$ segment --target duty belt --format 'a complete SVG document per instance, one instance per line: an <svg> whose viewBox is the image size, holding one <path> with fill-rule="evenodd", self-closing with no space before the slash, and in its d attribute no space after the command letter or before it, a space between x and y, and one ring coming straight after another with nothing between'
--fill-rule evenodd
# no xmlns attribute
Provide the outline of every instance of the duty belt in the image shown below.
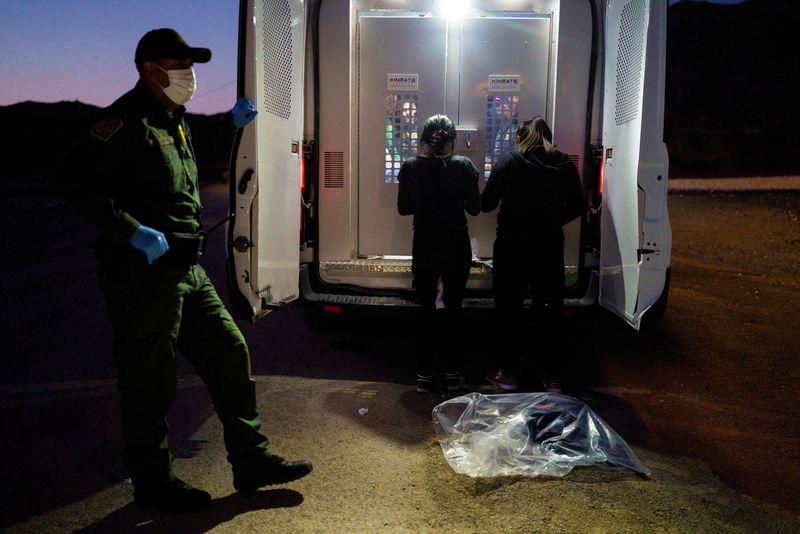
<svg viewBox="0 0 800 534"><path fill-rule="evenodd" d="M186 233L175 233L167 234L168 250L161 258L166 264L178 267L184 267L193 265L198 263L206 249L207 241L207 233L202 231L196 234Z"/></svg>

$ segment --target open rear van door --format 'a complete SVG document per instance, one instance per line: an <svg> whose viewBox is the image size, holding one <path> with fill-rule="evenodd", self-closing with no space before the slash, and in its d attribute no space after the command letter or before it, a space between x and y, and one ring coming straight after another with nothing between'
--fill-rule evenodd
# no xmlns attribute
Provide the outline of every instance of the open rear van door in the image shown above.
<svg viewBox="0 0 800 534"><path fill-rule="evenodd" d="M638 330L644 313L667 295L671 243L671 234L667 212L667 184L668 158L663 139L663 114L667 0L607 0L605 16L605 58L603 112L603 181L601 222L600 288L599 302Z"/></svg>
<svg viewBox="0 0 800 534"><path fill-rule="evenodd" d="M250 99L258 110L257 119L237 133L231 177L231 212L233 219L228 228L227 243L229 278L233 291L232 304L237 317L255 319L271 309L298 298L300 214L301 196L301 153L303 130L303 100L305 45L305 20L303 0L242 0L240 11L238 96Z"/></svg>

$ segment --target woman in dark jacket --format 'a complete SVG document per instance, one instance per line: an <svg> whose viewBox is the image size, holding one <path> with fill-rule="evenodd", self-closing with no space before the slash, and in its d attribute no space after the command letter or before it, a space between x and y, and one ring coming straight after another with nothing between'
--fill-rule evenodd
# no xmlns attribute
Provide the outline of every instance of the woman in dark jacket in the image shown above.
<svg viewBox="0 0 800 534"><path fill-rule="evenodd" d="M517 374L520 370L529 371L535 355L541 364L547 391L560 391L561 356L560 337L564 282L564 237L562 226L580 216L586 208L581 183L576 167L567 156L553 148L551 131L544 119L537 116L523 123L517 132L516 149L500 157L492 170L481 200L481 210L488 213L500 205L493 254L493 288L498 325L502 338L499 344L501 353L500 369L487 375L487 380L505 391L517 390ZM523 321L523 304L527 289L530 289L532 318ZM521 347L520 340L524 331L533 333L535 341L532 346Z"/></svg>
<svg viewBox="0 0 800 534"><path fill-rule="evenodd" d="M460 369L461 347L461 309L463 296L469 273L472 255L465 211L473 215L480 213L480 195L478 187L478 171L468 158L452 154L456 131L453 122L446 115L436 115L429 118L424 125L421 140L427 147L427 151L404 161L398 176L399 186L397 204L400 215L414 215L413 223L412 270L415 288L420 308L420 351L417 370L417 391L428 392L433 386L436 304L439 279L442 283L445 321L444 352L444 382L448 390L458 390L462 384Z"/></svg>

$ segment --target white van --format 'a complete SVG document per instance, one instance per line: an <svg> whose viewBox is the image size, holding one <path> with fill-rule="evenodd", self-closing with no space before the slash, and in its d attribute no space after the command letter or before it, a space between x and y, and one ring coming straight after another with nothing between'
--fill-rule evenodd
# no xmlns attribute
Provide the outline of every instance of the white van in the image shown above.
<svg viewBox="0 0 800 534"><path fill-rule="evenodd" d="M668 156L663 139L663 117L667 0L241 0L238 93L257 103L258 119L238 134L232 159L231 220L228 229L228 266L237 314L253 318L300 297L320 309L334 313L362 306L412 307L411 218L397 215L397 176L401 163L417 151L422 127L427 116L445 112L457 125L456 153L470 157L482 173L481 189L499 155L513 148L516 128L522 120L540 114L551 125L556 146L571 157L579 170L589 207L583 217L565 226L566 306L601 304L636 328L662 315L668 294L671 238L667 209ZM491 307L491 259L497 212L468 218L474 260L464 307Z"/></svg>

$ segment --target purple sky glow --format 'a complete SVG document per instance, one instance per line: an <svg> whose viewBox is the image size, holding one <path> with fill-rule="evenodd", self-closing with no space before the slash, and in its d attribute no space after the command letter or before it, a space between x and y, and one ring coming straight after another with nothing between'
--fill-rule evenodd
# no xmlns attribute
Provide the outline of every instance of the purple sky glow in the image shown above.
<svg viewBox="0 0 800 534"><path fill-rule="evenodd" d="M210 47L213 54L211 62L196 66L198 85L196 95L187 106L190 112L210 114L230 109L236 97L236 57L238 41L238 0L174 0L167 2L156 0L4 0L0 3L0 20L4 21L0 37L0 106L24 101L51 102L76 100L100 106L107 106L136 83L138 76L133 60L136 45L143 34L154 28L172 27L181 33L190 45Z"/></svg>
<svg viewBox="0 0 800 534"><path fill-rule="evenodd" d="M181 33L191 46L205 46L213 51L211 63L196 66L198 85L196 96L187 106L190 112L209 114L229 110L236 97L236 60L238 36L238 0L60 0L1 0L0 5L0 21L4 22L0 37L0 106L31 100L39 102L77 101L105 107L134 85L137 79L133 58L136 45L143 34L154 28L172 27ZM745 0L712 0L716 3L740 3Z"/></svg>

